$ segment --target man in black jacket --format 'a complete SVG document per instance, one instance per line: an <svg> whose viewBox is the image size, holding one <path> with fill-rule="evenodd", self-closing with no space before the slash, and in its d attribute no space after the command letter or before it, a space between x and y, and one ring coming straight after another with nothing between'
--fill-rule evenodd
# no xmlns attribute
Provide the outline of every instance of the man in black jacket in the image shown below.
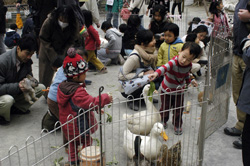
<svg viewBox="0 0 250 166"><path fill-rule="evenodd" d="M30 112L28 109L32 105L24 99L23 92L27 90L22 84L23 80L28 74L33 75L31 66L33 63L31 59L32 56L37 49L37 46L35 37L31 35L24 35L19 41L16 47L5 53L0 56L0 114L0 125L7 124L10 122L10 113L22 114L26 114ZM35 93L37 98L43 95L42 89L45 89L45 85L39 84L35 89Z"/></svg>
<svg viewBox="0 0 250 166"><path fill-rule="evenodd" d="M7 9L4 5L4 4L3 0L0 0L0 55L6 51L4 43L4 35L6 31L6 20L5 16L6 16Z"/></svg>

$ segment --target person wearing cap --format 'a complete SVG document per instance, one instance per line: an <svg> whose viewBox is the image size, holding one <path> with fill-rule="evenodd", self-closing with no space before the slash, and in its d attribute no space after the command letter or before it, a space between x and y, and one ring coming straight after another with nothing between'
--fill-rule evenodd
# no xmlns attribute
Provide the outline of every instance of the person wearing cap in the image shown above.
<svg viewBox="0 0 250 166"><path fill-rule="evenodd" d="M78 145L82 144L83 148L92 144L92 139L90 134L95 132L98 128L98 124L95 118L93 111L86 111L90 108L94 108L97 112L99 103L99 96L93 97L86 91L85 82L86 74L88 67L86 62L80 55L76 53L75 49L69 48L67 52L67 55L63 62L63 70L65 75L68 79L59 84L57 95L57 99L59 110L59 119L61 124L68 123L62 127L62 128L67 140L75 139L76 140L69 143L69 161L71 165L73 165L79 162L77 153L77 149ZM111 95L106 93L101 95L101 107L112 102L113 99ZM71 119L78 116L80 108L84 110L84 120L82 116L81 116L73 121L66 123Z"/></svg>
<svg viewBox="0 0 250 166"><path fill-rule="evenodd" d="M33 63L31 59L32 56L37 49L36 38L31 35L24 35L18 42L16 47L5 53L0 56L0 114L0 125L9 124L10 120L10 113L21 114L26 114L30 112L29 109L32 104L25 100L23 93L26 90L21 83L28 74L33 76L32 71L32 65ZM35 89L35 93L37 98L43 95L42 89L45 89L45 85L39 84Z"/></svg>

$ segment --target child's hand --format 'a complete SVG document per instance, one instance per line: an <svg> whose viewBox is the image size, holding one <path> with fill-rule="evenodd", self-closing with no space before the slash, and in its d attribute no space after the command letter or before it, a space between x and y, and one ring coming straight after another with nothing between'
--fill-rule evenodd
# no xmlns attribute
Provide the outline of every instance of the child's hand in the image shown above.
<svg viewBox="0 0 250 166"><path fill-rule="evenodd" d="M153 72L155 73L151 74L148 76L150 82L151 81L152 81L156 79L158 75L158 73L157 72Z"/></svg>
<svg viewBox="0 0 250 166"><path fill-rule="evenodd" d="M109 92L108 94L110 101L111 104L113 102L113 98L111 94Z"/></svg>
<svg viewBox="0 0 250 166"><path fill-rule="evenodd" d="M154 72L154 70L151 70L144 72L144 75L153 74Z"/></svg>
<svg viewBox="0 0 250 166"><path fill-rule="evenodd" d="M194 87L197 87L198 85L198 84L194 78L191 82Z"/></svg>

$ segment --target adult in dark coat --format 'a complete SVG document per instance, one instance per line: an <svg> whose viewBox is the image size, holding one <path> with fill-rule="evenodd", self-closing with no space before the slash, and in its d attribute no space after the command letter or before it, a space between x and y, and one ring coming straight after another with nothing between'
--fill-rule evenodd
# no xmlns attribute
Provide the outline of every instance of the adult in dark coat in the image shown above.
<svg viewBox="0 0 250 166"><path fill-rule="evenodd" d="M149 4L147 8L146 15L148 15L149 10L150 12L149 17L152 17L152 12L154 11L152 11L155 5L163 5L165 9L165 10L168 14L170 11L170 0L166 1L167 0L150 0Z"/></svg>
<svg viewBox="0 0 250 166"><path fill-rule="evenodd" d="M40 29L43 23L47 17L49 13L51 13L57 6L57 0L28 0L27 2L29 6L30 7L32 8L31 12L33 19L35 27L35 30L38 37L40 30ZM17 6L21 6L20 5L22 2L22 0L17 0Z"/></svg>
<svg viewBox="0 0 250 166"><path fill-rule="evenodd" d="M244 125L244 127L242 133L242 152L243 162L244 166L249 166L250 164L250 157L249 159L250 153L250 100L249 96L250 84L250 41L250 35L248 35L248 37L242 41L241 46L241 47L243 51L242 58L245 64L246 64L246 68L244 72L241 89L237 103L237 108L245 113L246 113L246 119Z"/></svg>
<svg viewBox="0 0 250 166"><path fill-rule="evenodd" d="M0 56L0 114L0 125L4 124L8 124L10 120L10 112L17 113L29 113L29 107L33 104L31 104L24 99L23 91L27 91L26 90L21 83L28 74L32 75L32 66L31 68L32 62L31 58L37 48L36 39L31 35L26 35L20 39L16 47L5 53ZM44 93L41 89L45 89L44 85L40 84L35 89L36 97L40 97Z"/></svg>
<svg viewBox="0 0 250 166"><path fill-rule="evenodd" d="M67 49L71 46L74 45L75 41L79 35L79 29L78 22L74 14L74 12L71 6L60 6L52 12L50 16L46 19L41 29L39 36L40 41L39 58L39 81L47 87L49 87L51 83L55 70L62 65L63 60L65 57Z"/></svg>
<svg viewBox="0 0 250 166"><path fill-rule="evenodd" d="M3 0L0 0L0 55L5 52L6 52L5 46L4 43L4 35L6 32L6 16L5 18L7 10L7 9L4 5L4 4Z"/></svg>
<svg viewBox="0 0 250 166"><path fill-rule="evenodd" d="M235 105L237 101L239 96L243 78L243 73L246 67L246 65L243 60L242 57L242 52L240 49L240 44L243 39L249 34L246 24L247 23L249 23L250 16L250 12L247 9L247 4L250 0L242 0L237 3L237 4L235 8L233 28L234 39L233 42L234 44L233 51L232 74L232 92ZM237 115L237 121L234 127L226 127L224 130L225 134L233 136L240 136L244 127L245 120L246 116L246 113L241 110L237 107L236 113ZM232 143L237 148L242 148L242 144L241 137Z"/></svg>

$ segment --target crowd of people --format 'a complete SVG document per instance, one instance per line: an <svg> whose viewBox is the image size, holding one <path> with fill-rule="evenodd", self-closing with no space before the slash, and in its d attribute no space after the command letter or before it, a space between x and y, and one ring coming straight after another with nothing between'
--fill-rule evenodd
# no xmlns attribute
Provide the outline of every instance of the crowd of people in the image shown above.
<svg viewBox="0 0 250 166"><path fill-rule="evenodd" d="M35 89L35 94L37 98L45 96L50 111L44 115L42 126L50 130L54 128L46 125L46 121L53 119L65 123L69 114L77 116L76 108L89 109L89 104L98 105L99 97L92 97L86 90L86 85L91 84L91 80L86 80L86 71L98 69L98 74L108 73L108 66L112 64L121 66L118 76L120 84L119 89L123 98L136 99L140 98L143 87L140 83L127 90L126 84L139 78L145 77L156 84L156 89L161 93L165 93L161 97L161 105L160 112L163 124L166 129L170 107L174 110L172 123L174 127L174 132L177 136L182 134L182 119L184 100L183 90L190 84L197 86L196 78L201 76L201 68L207 65L208 61L205 49L208 42L209 35L215 36L219 34L226 38L231 35L226 15L223 10L223 3L219 0L212 1L209 10L211 16L205 21L214 24L214 30L212 34L208 24L201 24L201 18L194 17L185 36L179 37L180 29L170 14L170 0L150 0L148 5L146 0L133 0L129 3L125 0L107 0L105 7L107 13L105 21L100 24L99 15L96 1L46 1L42 0L28 1L30 12L30 18L25 22L21 38L16 32L18 27L13 23L10 28L6 33L5 16L7 9L4 5L4 0L0 0L0 104L0 125L10 124L11 114L28 114L31 104L25 98L23 94L28 90L23 85L24 79L28 74L33 76L31 56L36 52L39 62L39 84ZM248 51L250 37L248 35L249 31L245 23L249 21L250 13L246 9L248 1L240 1L236 7L234 19L234 53L232 75L233 98L238 107L237 112L238 123L233 128L225 128L225 134L235 136L242 136L233 144L239 148L243 148L243 161L245 165L250 162L248 157L249 139L248 126L244 125L249 123L249 103L246 99L248 87L247 79L249 58ZM68 158L72 165L78 162L73 143L69 143L70 149ZM96 126L91 128L91 133L95 132L97 128L95 117L92 111L88 116L89 125L86 127ZM113 98L111 94L102 94L102 107L112 102ZM129 101L127 106L134 111L139 111L139 100ZM64 143L73 138L73 132L64 127ZM181 1L175 0L172 7L172 15L174 15L175 7L178 6L178 11L181 19ZM102 47L100 37L96 28L100 28L104 33L107 43ZM145 26L143 20L144 15L151 17L149 25ZM76 126L70 126L79 132L83 131L82 127L75 123ZM122 16L124 22L119 24L119 13L124 9ZM90 136L83 146L88 146L93 142ZM12 50L6 52L5 45ZM17 7L23 2L18 0ZM85 140L76 140L78 144ZM55 79L51 80L56 72ZM153 99L154 103L160 102Z"/></svg>

